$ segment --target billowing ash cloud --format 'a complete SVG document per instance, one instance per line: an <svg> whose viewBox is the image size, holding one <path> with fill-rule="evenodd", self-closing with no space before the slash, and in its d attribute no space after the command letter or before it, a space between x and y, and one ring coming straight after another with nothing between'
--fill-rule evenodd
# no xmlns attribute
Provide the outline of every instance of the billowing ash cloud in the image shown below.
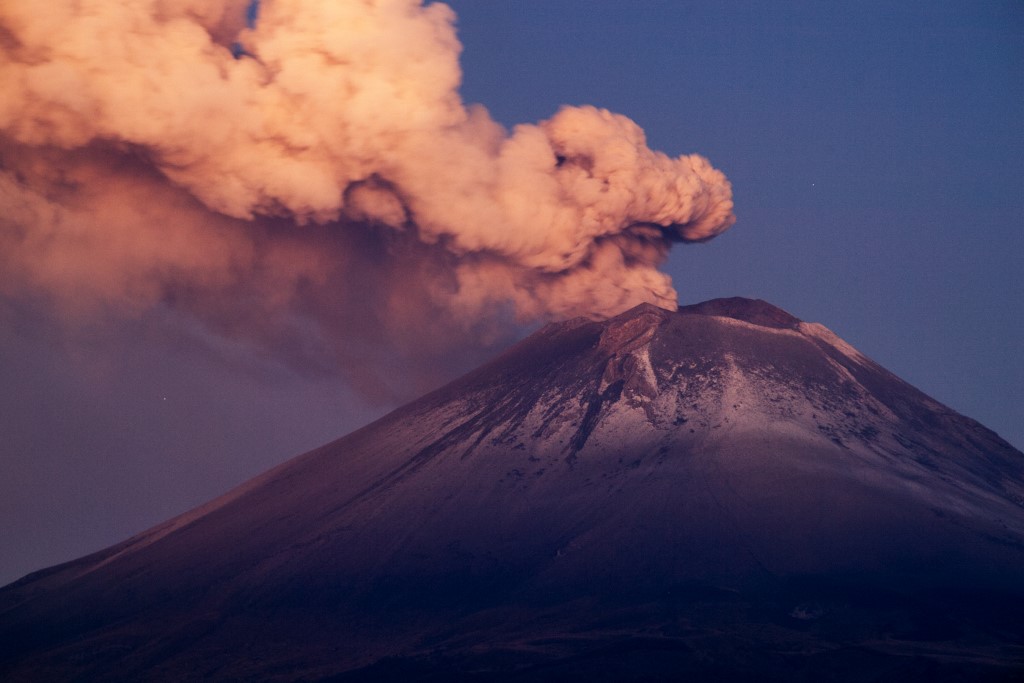
<svg viewBox="0 0 1024 683"><path fill-rule="evenodd" d="M266 0L258 6L243 0L140 0L108 2L5 0L0 9L0 289L7 297L45 295L64 312L90 316L97 311L142 312L161 306L201 321L217 334L286 349L310 363L349 368L350 380L373 387L389 347L408 359L441 358L455 337L485 343L500 338L510 323L583 315L603 318L643 301L669 307L677 301L670 280L657 269L673 241L705 241L729 227L734 220L729 182L700 155L672 158L647 148L642 130L623 116L592 107L567 107L540 124L501 128L481 106L462 104L454 15L447 6L408 0Z"/></svg>

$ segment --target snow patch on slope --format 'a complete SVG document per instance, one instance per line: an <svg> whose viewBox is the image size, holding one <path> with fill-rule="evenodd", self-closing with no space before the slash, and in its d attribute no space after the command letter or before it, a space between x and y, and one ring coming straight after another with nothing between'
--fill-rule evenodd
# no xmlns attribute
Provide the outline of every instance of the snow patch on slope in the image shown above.
<svg viewBox="0 0 1024 683"><path fill-rule="evenodd" d="M824 342L837 350L852 361L861 365L868 365L871 361L856 349L847 343L825 326L818 323L812 323L802 322L798 325L800 332L807 336Z"/></svg>
<svg viewBox="0 0 1024 683"><path fill-rule="evenodd" d="M755 331L760 334L766 334L787 336L794 337L801 337L800 333L792 329L775 327L769 327L726 316L719 316L709 315L708 317L713 319L717 322L726 325Z"/></svg>

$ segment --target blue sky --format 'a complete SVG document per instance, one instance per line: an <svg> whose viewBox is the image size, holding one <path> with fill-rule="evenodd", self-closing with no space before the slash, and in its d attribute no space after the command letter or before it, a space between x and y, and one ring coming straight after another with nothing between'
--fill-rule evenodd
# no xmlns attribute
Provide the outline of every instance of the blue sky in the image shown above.
<svg viewBox="0 0 1024 683"><path fill-rule="evenodd" d="M684 303L733 294L766 299L802 318L824 323L871 357L936 398L991 427L1019 448L1024 444L1024 80L1024 7L1020 2L582 2L559 0L485 3L468 1L450 2L460 17L465 100L482 102L505 125L548 117L562 104L594 104L630 116L646 130L650 147L672 154L699 152L727 174L733 184L738 220L735 228L705 245L676 247L667 265Z"/></svg>

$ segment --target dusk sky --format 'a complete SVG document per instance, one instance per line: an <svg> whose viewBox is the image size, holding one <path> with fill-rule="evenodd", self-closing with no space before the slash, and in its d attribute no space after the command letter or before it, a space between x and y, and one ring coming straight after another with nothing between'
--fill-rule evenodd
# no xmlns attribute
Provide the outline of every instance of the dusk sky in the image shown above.
<svg viewBox="0 0 1024 683"><path fill-rule="evenodd" d="M631 297L662 297L653 269L658 251L627 231L609 241L638 256L641 267L589 269L574 262L556 282L545 259L564 250L532 234L511 245L473 226L429 241L332 231L334 208L313 182L289 185L290 162L241 145L196 155L187 145L206 129L250 131L248 100L219 119L160 120L161 97L187 108L204 99L202 75L158 38L143 62L161 78L140 81L140 99L129 98L133 72L111 57L73 62L74 39L37 37L70 48L62 87L41 88L3 60L31 62L16 50L0 53L0 88L28 92L0 114L0 293L0 583L104 547L195 506L279 462L344 434L474 365L544 320L584 311L609 315ZM481 103L505 128L552 119L563 105L592 105L630 118L644 130L648 147L673 157L698 153L731 182L737 223L710 242L674 245L665 266L682 304L730 295L764 299L805 320L821 322L870 357L938 400L991 428L1019 449L1024 445L1024 125L1024 6L1019 2L637 2L523 0L512 3L452 1L461 46L462 103ZM421 143L424 156L395 166L393 178L366 161L387 182L344 185L348 220L401 221L415 208L421 233L451 202L420 200L425 158L444 157L453 145ZM688 161L677 170L696 194L671 216L699 240L729 227L720 181L712 170ZM388 121L444 120L458 106L438 97L430 110L368 111L374 135L310 145L354 154L365 139L388 140ZM217 23L212 58L229 65L232 40L270 64L271 44L241 33L246 3L230 1L234 19ZM623 129L619 121L580 111L544 128L544 135L574 145L577 130ZM318 131L333 119L314 116L325 81L310 77L295 115L305 131ZM30 251L26 245L60 243L78 215L91 221L64 252ZM47 231L25 228L29 215L44 223L50 201L68 212ZM83 103L81 112L35 131L28 123ZM58 101L74 78L85 79L82 98ZM583 195L553 214L553 227L586 202ZM454 155L436 162L472 175L474 166ZM628 167L662 169L661 157L640 155ZM479 295L438 299L454 282ZM0 10L0 29L33 23ZM367 39L375 56L393 54L394 43ZM92 239L110 224L123 231L110 244ZM460 192L456 172L446 171L444 192ZM282 21L265 0L259 21ZM258 237L238 238L246 229L253 214ZM55 21L49 31L73 31L75 23ZM148 224L139 237L129 229L132 219ZM375 82L368 68L353 88ZM249 69L257 57L241 56L238 68ZM66 123L64 138L44 139ZM541 139L532 127L517 140ZM320 170L328 162L301 157Z"/></svg>

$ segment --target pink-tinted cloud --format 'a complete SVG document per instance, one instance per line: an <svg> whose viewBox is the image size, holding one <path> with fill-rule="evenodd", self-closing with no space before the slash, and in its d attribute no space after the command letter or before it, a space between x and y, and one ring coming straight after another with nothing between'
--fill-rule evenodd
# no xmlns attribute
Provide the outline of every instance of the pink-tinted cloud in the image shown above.
<svg viewBox="0 0 1024 683"><path fill-rule="evenodd" d="M353 1L277 0L261 4L259 22L246 28L246 2L146 0L120 3L56 0L43 8L26 0L9 0L0 7L0 289L6 296L46 296L61 310L78 317L104 312L132 315L163 305L200 321L216 334L249 340L312 364L343 368L355 385L378 392L385 368L419 377L425 364L442 374L447 351L457 345L482 346L504 339L511 323L585 315L602 318L644 301L670 307L677 301L670 279L658 270L673 242L707 240L733 224L731 190L726 178L699 155L671 158L648 148L641 129L623 116L592 107L566 107L549 120L505 130L480 106L465 106L459 96L459 48L449 7L410 0ZM409 367L391 367L397 356Z"/></svg>

